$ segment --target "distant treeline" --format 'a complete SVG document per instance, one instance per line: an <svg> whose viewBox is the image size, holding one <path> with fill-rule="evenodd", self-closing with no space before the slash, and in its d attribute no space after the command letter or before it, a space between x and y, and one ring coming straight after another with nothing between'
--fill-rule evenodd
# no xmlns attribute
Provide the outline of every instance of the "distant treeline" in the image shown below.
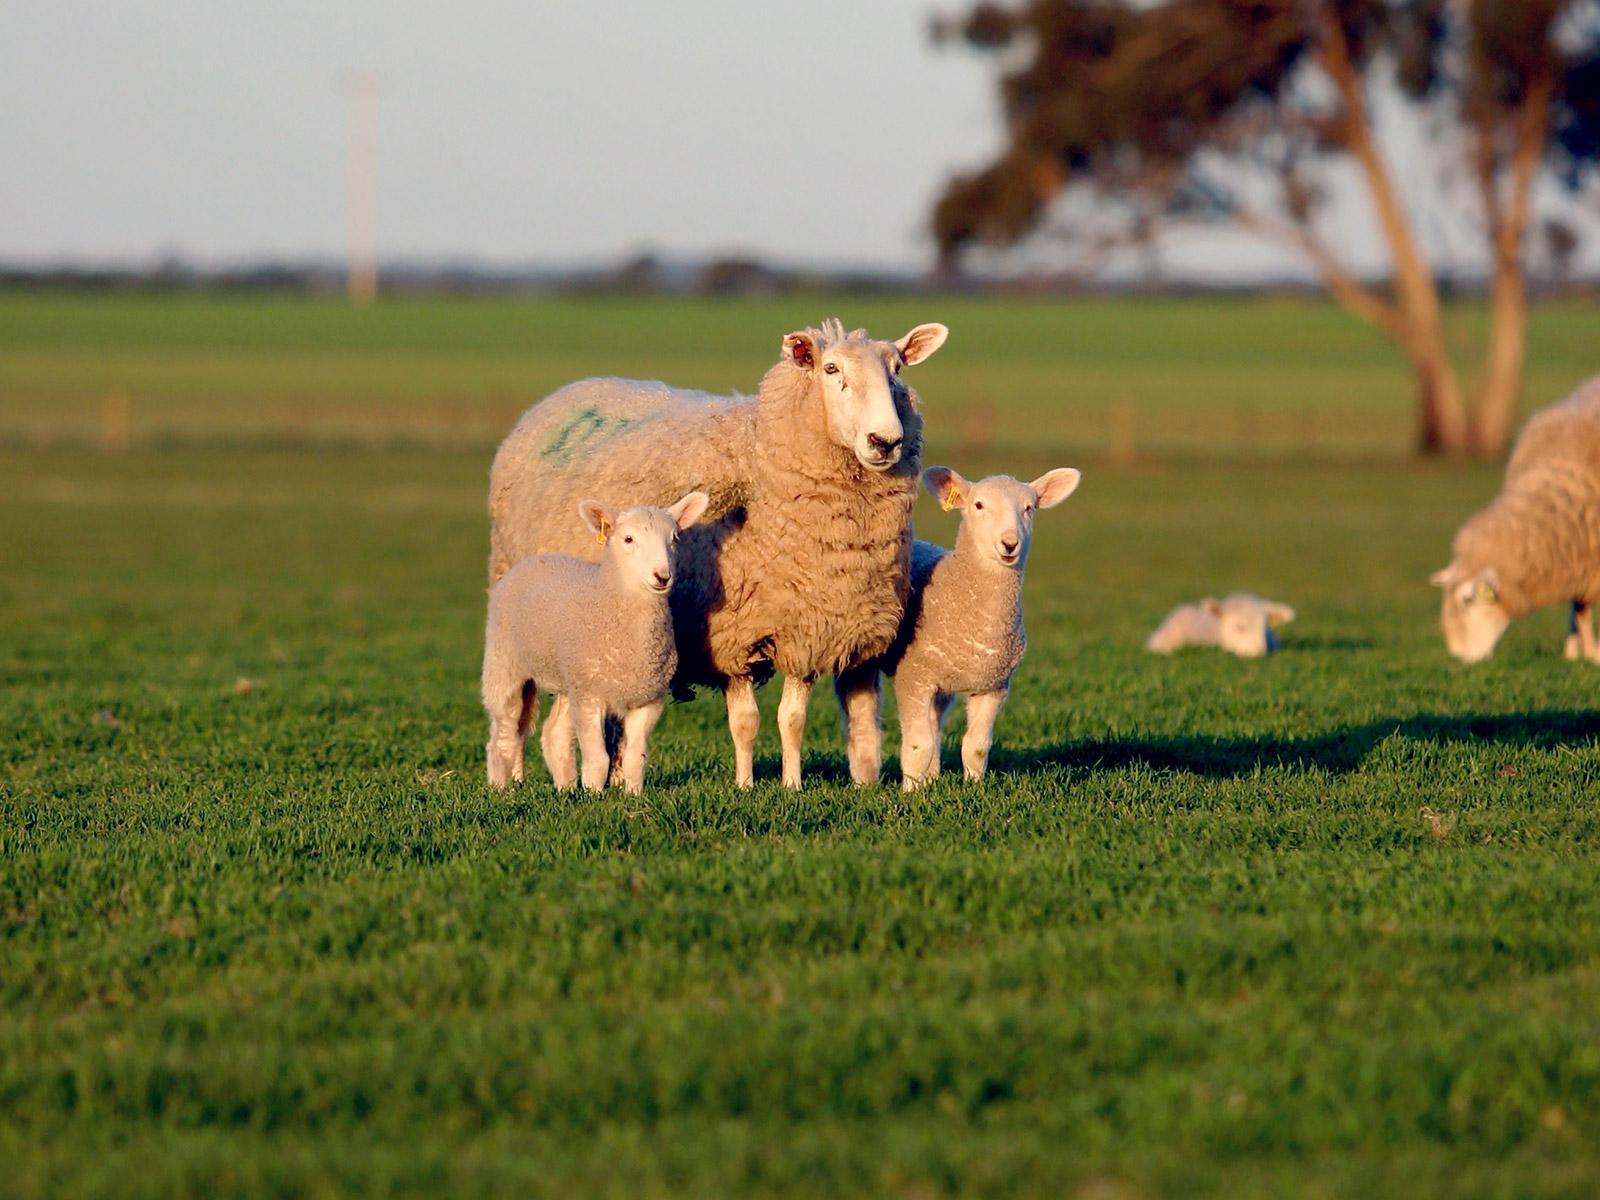
<svg viewBox="0 0 1600 1200"><path fill-rule="evenodd" d="M380 270L380 288L390 294L506 295L510 294L763 296L813 292L897 295L955 292L1010 295L1138 295L1319 294L1322 286L1311 278L1258 276L1227 283L1136 277L1107 282L1068 272L994 275L975 273L889 271L845 268L802 269L768 263L752 257L725 257L699 261L669 259L640 253L615 264L572 267L486 265L473 262L388 262ZM89 266L66 264L40 266L0 263L0 288L76 291L115 290L257 292L317 295L342 293L348 280L344 265L336 262L261 262L209 268L173 259L145 265ZM1600 291L1600 278L1575 278L1535 288L1539 295L1593 295ZM1477 296L1486 293L1487 278L1459 277L1440 282L1446 295Z"/></svg>

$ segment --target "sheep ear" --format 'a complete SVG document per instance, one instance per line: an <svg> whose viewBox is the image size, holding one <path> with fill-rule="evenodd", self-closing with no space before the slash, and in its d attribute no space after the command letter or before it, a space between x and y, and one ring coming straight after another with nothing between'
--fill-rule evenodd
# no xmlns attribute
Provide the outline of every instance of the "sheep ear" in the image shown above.
<svg viewBox="0 0 1600 1200"><path fill-rule="evenodd" d="M1077 488L1081 480L1081 473L1075 468L1056 468L1035 479L1030 486L1036 494L1039 508L1044 509L1053 507L1069 497Z"/></svg>
<svg viewBox="0 0 1600 1200"><path fill-rule="evenodd" d="M922 477L924 485L928 491L940 504L944 511L965 507L970 489L969 482L953 469L941 466L933 466L924 470Z"/></svg>
<svg viewBox="0 0 1600 1200"><path fill-rule="evenodd" d="M785 335L782 345L783 354L793 361L795 365L807 369L814 369L816 360L816 344L813 335L803 330Z"/></svg>
<svg viewBox="0 0 1600 1200"><path fill-rule="evenodd" d="M1290 606L1276 602L1267 602L1265 606L1269 626L1278 626L1293 621L1295 617L1295 612Z"/></svg>
<svg viewBox="0 0 1600 1200"><path fill-rule="evenodd" d="M1430 576L1429 581L1431 586L1446 588L1450 586L1456 581L1457 575L1455 564L1452 564L1435 572Z"/></svg>
<svg viewBox="0 0 1600 1200"><path fill-rule="evenodd" d="M599 501L586 499L579 502L577 509L579 516L590 529L595 533L597 542L604 544L608 539L615 525L615 517Z"/></svg>
<svg viewBox="0 0 1600 1200"><path fill-rule="evenodd" d="M697 523L704 514L709 504L709 495L700 491L691 491L667 509L680 529L686 529Z"/></svg>
<svg viewBox="0 0 1600 1200"><path fill-rule="evenodd" d="M915 327L894 343L906 365L914 365L927 359L943 345L948 336L948 328L940 323L927 323Z"/></svg>

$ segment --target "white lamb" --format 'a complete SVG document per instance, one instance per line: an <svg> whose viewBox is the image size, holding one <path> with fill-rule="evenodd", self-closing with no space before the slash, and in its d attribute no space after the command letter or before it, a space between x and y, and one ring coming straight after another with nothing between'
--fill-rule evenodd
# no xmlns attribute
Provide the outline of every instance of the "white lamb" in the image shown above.
<svg viewBox="0 0 1600 1200"><path fill-rule="evenodd" d="M520 560L490 589L481 693L492 724L487 749L489 785L498 789L523 780L523 745L537 715L540 690L556 694L540 741L546 764L558 789L572 788L576 774L572 746L574 727L582 752L583 787L604 788L610 767L604 727L607 715L622 719L620 774L629 794L641 792L649 736L660 716L678 660L669 605L679 532L695 524L705 512L709 496L696 490L665 509L639 505L614 514L592 499L578 503L578 513L603 548L598 564L561 554L535 554Z"/></svg>
<svg viewBox="0 0 1600 1200"><path fill-rule="evenodd" d="M871 672L874 695L879 672L893 676L901 727L901 763L904 789L912 790L939 774L939 731L956 695L967 697L967 724L961 748L966 779L984 777L995 724L1026 646L1022 607L1022 582L1036 510L1056 506L1078 487L1081 472L1071 468L1055 468L1028 484L1000 474L972 483L945 466L923 471L923 483L945 510L961 509L962 518L953 552L917 539L912 548L912 591L899 636L887 654L862 669ZM859 707L844 699L863 690L858 680L846 675L837 680L853 761L869 757L875 778L879 752L876 712L868 726Z"/></svg>
<svg viewBox="0 0 1600 1200"><path fill-rule="evenodd" d="M1276 626L1295 620L1295 611L1287 605L1245 593L1234 593L1219 601L1210 597L1174 608L1144 644L1152 652L1168 654L1189 645L1213 645L1241 657L1261 657L1279 648Z"/></svg>

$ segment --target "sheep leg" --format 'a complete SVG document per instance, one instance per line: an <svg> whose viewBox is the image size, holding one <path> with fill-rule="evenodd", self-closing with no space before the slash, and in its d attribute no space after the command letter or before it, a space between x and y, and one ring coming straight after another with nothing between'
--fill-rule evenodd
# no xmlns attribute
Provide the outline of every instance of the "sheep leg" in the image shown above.
<svg viewBox="0 0 1600 1200"><path fill-rule="evenodd" d="M853 782L863 786L877 783L881 768L881 731L880 727L881 689L879 673L875 667L864 667L835 675L835 691L840 704L847 745L847 753Z"/></svg>
<svg viewBox="0 0 1600 1200"><path fill-rule="evenodd" d="M501 789L522 781L524 772L523 749L525 738L531 723L537 716L537 693L532 681L524 681L513 686L484 690L491 718L490 736L486 747L488 783L491 788Z"/></svg>
<svg viewBox="0 0 1600 1200"><path fill-rule="evenodd" d="M962 743L962 759L966 778L973 781L981 780L986 773L988 757L993 738L994 724L1008 696L1007 688L969 696L967 703L967 724Z"/></svg>
<svg viewBox="0 0 1600 1200"><path fill-rule="evenodd" d="M650 736L665 707L665 697L630 711L624 717L621 770L623 786L628 794L637 795L641 793Z"/></svg>
<svg viewBox="0 0 1600 1200"><path fill-rule="evenodd" d="M799 789L802 784L802 746L807 717L807 710L814 681L789 674L785 679L778 711L778 718L782 755L782 778L784 786L791 789Z"/></svg>
<svg viewBox="0 0 1600 1200"><path fill-rule="evenodd" d="M724 691L730 733L734 743L736 787L747 789L754 784L753 750L760 723L760 716L751 680L746 677L734 677L729 679Z"/></svg>
<svg viewBox="0 0 1600 1200"><path fill-rule="evenodd" d="M928 779L937 778L942 771L941 754L943 729L954 703L955 695L950 693L935 693L932 702L934 721L934 752L930 766Z"/></svg>
<svg viewBox="0 0 1600 1200"><path fill-rule="evenodd" d="M605 733L605 707L597 701L586 697L570 699L581 756L581 775L583 787L588 790L599 791L605 789L610 769L610 761Z"/></svg>
<svg viewBox="0 0 1600 1200"><path fill-rule="evenodd" d="M573 745L575 733L572 722L570 708L566 697L558 694L554 698L541 735L541 746L546 765L556 789L571 790L577 781L577 768Z"/></svg>
<svg viewBox="0 0 1600 1200"><path fill-rule="evenodd" d="M935 699L932 693L903 690L897 687L896 692L901 724L901 759L903 790L914 790L932 778L937 769L939 743Z"/></svg>
<svg viewBox="0 0 1600 1200"><path fill-rule="evenodd" d="M1569 633L1565 646L1565 656L1569 659L1595 662L1600 661L1600 644L1597 644L1594 631L1592 610L1586 602L1573 601L1569 617Z"/></svg>

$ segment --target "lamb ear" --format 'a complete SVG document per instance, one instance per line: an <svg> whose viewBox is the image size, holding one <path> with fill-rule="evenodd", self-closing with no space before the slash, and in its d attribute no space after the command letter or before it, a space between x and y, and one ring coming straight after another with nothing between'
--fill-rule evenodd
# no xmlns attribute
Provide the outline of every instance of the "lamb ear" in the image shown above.
<svg viewBox="0 0 1600 1200"><path fill-rule="evenodd" d="M1221 616L1223 609L1221 601L1211 597L1206 597L1198 602L1198 607L1207 613L1213 616Z"/></svg>
<svg viewBox="0 0 1600 1200"><path fill-rule="evenodd" d="M933 466L924 470L922 477L924 485L930 494L939 501L944 511L965 507L971 486L966 479L953 469L941 466Z"/></svg>
<svg viewBox="0 0 1600 1200"><path fill-rule="evenodd" d="M691 491L667 509L673 517L680 530L689 528L698 522L704 514L709 504L709 495L700 491Z"/></svg>
<svg viewBox="0 0 1600 1200"><path fill-rule="evenodd" d="M915 365L927 359L943 345L948 336L948 328L940 323L927 323L915 327L894 343L906 365Z"/></svg>
<svg viewBox="0 0 1600 1200"><path fill-rule="evenodd" d="M1269 626L1276 626L1292 622L1295 618L1295 610L1289 606L1281 603L1268 601L1264 606L1266 611Z"/></svg>
<svg viewBox="0 0 1600 1200"><path fill-rule="evenodd" d="M808 369L815 369L816 345L814 337L806 331L798 331L786 334L781 345L783 354L791 359L797 366Z"/></svg>
<svg viewBox="0 0 1600 1200"><path fill-rule="evenodd" d="M597 542L604 544L608 539L615 524L615 516L611 513L598 501L591 499L586 499L579 502L577 509L579 516L590 529L595 533Z"/></svg>
<svg viewBox="0 0 1600 1200"><path fill-rule="evenodd" d="M1081 473L1075 468L1056 468L1039 477L1030 485L1038 497L1038 506L1042 509L1051 508L1063 501L1075 491L1081 480Z"/></svg>
<svg viewBox="0 0 1600 1200"><path fill-rule="evenodd" d="M1430 585L1443 588L1451 586L1456 580L1457 574L1455 564L1454 563L1433 573L1429 579Z"/></svg>

